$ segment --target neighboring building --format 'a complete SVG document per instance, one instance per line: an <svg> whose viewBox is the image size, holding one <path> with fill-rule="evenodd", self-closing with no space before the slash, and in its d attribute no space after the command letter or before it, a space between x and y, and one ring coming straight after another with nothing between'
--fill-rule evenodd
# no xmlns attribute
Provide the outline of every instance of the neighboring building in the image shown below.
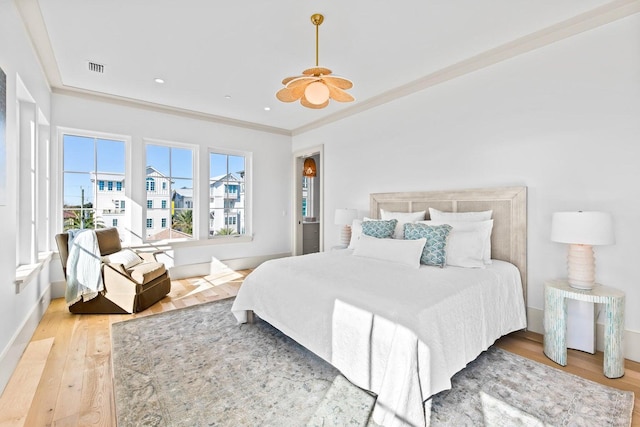
<svg viewBox="0 0 640 427"><path fill-rule="evenodd" d="M240 234L244 234L245 228L245 196L244 171L239 171L233 173L211 178L209 186L209 236L219 234L221 230L231 230L235 233Z"/></svg>
<svg viewBox="0 0 640 427"><path fill-rule="evenodd" d="M171 227L171 220L172 216L171 205L171 180L159 172L151 166L147 166L146 171L146 192L147 196L146 203L146 240L158 240L156 236L165 229Z"/></svg>
<svg viewBox="0 0 640 427"><path fill-rule="evenodd" d="M123 174L107 173L92 173L91 180L95 185L95 216L106 227L117 227L124 244L128 243L131 229L130 217L127 213L128 204L125 194L125 182ZM145 239L150 240L158 240L157 236L164 230L171 227L171 187L169 179L149 165L146 169L146 228Z"/></svg>
<svg viewBox="0 0 640 427"><path fill-rule="evenodd" d="M114 173L91 173L91 182L94 183L95 193L95 197L94 201L95 211L94 215L97 221L102 223L106 227L117 227L120 235L122 239L128 239L129 234L126 230L130 229L129 219L125 214L127 208L127 204L125 194L125 179L124 174Z"/></svg>

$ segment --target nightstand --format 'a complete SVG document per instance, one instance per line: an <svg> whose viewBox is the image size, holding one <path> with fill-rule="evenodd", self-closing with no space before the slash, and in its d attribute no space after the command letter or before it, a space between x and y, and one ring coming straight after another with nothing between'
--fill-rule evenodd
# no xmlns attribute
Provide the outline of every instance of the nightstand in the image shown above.
<svg viewBox="0 0 640 427"><path fill-rule="evenodd" d="M545 282L544 339L544 352L546 356L562 366L566 366L567 362L566 330L567 316L567 299L604 304L605 316L604 359L604 375L609 378L618 378L624 376L624 358L622 345L624 329L624 316L625 294L619 290L597 284L592 290L582 290L570 287L566 280L550 280Z"/></svg>

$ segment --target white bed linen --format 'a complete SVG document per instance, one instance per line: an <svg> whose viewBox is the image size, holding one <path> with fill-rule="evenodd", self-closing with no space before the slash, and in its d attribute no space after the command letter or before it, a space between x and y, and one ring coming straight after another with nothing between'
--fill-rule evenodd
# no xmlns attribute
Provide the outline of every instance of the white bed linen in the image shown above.
<svg viewBox="0 0 640 427"><path fill-rule="evenodd" d="M417 401L423 402L434 394L451 387L450 378L501 336L527 326L519 272L512 264L496 261L485 269L469 269L448 266L444 268L422 266L417 270L389 262L352 256L352 250L340 250L269 261L261 265L246 278L231 309L239 322L246 322L246 310L250 310L301 344L341 370L345 376L357 385L383 396L397 393L398 384L406 384L402 401L389 404L390 408L375 408L374 419L384 419L383 425L411 425L415 421L404 419L423 410L415 407ZM367 334L367 321L357 322L357 314L350 315L344 310L345 306L371 314L371 321L383 326L386 321L398 326L399 336L371 332L359 341L348 339L349 334ZM367 379L358 360L367 358L356 356L350 360L344 355L357 355L375 350L389 353L378 358L389 365L385 367L370 367L371 373ZM408 343L408 354L403 356L398 342ZM366 343L370 336L375 339L367 350L356 342ZM425 417L419 425L425 425L430 417ZM407 332L416 338L413 345Z"/></svg>

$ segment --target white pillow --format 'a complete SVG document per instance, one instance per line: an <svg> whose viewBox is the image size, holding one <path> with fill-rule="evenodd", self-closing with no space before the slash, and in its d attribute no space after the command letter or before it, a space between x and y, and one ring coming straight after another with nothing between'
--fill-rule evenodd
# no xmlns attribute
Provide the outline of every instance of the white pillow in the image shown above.
<svg viewBox="0 0 640 427"><path fill-rule="evenodd" d="M348 249L355 249L357 246L362 235L362 220L356 219L352 221L351 230L351 237L350 242L348 246Z"/></svg>
<svg viewBox="0 0 640 427"><path fill-rule="evenodd" d="M430 219L434 221L482 221L491 219L492 214L492 210L476 212L443 212L429 207Z"/></svg>
<svg viewBox="0 0 640 427"><path fill-rule="evenodd" d="M131 249L123 249L107 256L103 256L102 259L103 262L108 263L122 264L126 269L128 269L142 262L142 258L138 255Z"/></svg>
<svg viewBox="0 0 640 427"><path fill-rule="evenodd" d="M354 251L353 255L363 257L386 261L408 266L417 269L420 267L420 260L427 238L413 240L380 239L364 235L362 235L357 246Z"/></svg>
<svg viewBox="0 0 640 427"><path fill-rule="evenodd" d="M381 220L388 220L395 219L398 221L395 228L393 238L396 239L404 239L404 224L409 223L414 223L417 221L421 221L425 219L426 211L412 212L413 213L403 212L396 212L386 211L381 208Z"/></svg>
<svg viewBox="0 0 640 427"><path fill-rule="evenodd" d="M471 222L467 221L421 221L417 222L431 225L438 225L447 224L452 227L447 240L447 265L452 265L464 267L484 267L484 265L491 264L491 236L493 225L493 220Z"/></svg>

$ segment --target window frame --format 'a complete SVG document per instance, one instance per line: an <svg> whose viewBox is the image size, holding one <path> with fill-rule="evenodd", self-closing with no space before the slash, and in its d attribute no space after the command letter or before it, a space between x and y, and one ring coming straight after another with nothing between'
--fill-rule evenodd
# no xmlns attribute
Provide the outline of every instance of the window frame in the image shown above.
<svg viewBox="0 0 640 427"><path fill-rule="evenodd" d="M198 201L198 173L199 169L198 165L199 159L200 145L186 143L148 138L143 138L144 147L143 150L145 162L145 171L148 166L154 167L148 164L147 155L147 147L151 145L165 147L172 149L190 150L192 154L191 158L192 164L192 175L191 179L192 183L192 192L195 206L199 206ZM145 233L144 242L156 244L166 242L170 242L173 244L179 242L194 242L202 239L198 233L201 228L198 223L200 216L198 210L191 207L193 221L192 226L192 233L190 238L180 237L158 240L148 240ZM171 192L175 189L170 185L165 184L173 178L180 179L187 179L189 178L178 176L174 176L170 173L166 180L164 178L161 184L155 186L155 192L163 192L169 190L169 199L166 209L174 210L171 203ZM167 228L172 229L172 218L167 219ZM145 220L147 215L148 209L143 209ZM152 178L155 182L157 180Z"/></svg>
<svg viewBox="0 0 640 427"><path fill-rule="evenodd" d="M220 242L231 241L245 242L253 240L253 228L252 219L253 215L252 208L253 210L252 178L253 152L216 147L209 147L207 154L207 172L206 207L206 231L208 240L211 241L219 240ZM211 155L213 154L244 157L244 233L236 235L211 235L210 228L211 200L209 186L212 174L211 167ZM233 194L243 193L239 187L238 192Z"/></svg>
<svg viewBox="0 0 640 427"><path fill-rule="evenodd" d="M131 151L132 141L131 137L127 135L82 129L65 127L56 127L57 152L58 178L54 213L52 216L54 220L54 229L56 233L62 232L64 228L64 220L63 216L64 206L64 139L65 135L116 141L124 142L124 162L125 166L124 175L125 180L131 181L130 177L131 173ZM120 197L121 202L131 200L131 190L130 186L123 186L124 196ZM124 207L120 208L125 211L124 221L131 226L133 225L132 210L127 211ZM127 245L131 243L131 236L129 232L125 234L121 234L122 244Z"/></svg>

